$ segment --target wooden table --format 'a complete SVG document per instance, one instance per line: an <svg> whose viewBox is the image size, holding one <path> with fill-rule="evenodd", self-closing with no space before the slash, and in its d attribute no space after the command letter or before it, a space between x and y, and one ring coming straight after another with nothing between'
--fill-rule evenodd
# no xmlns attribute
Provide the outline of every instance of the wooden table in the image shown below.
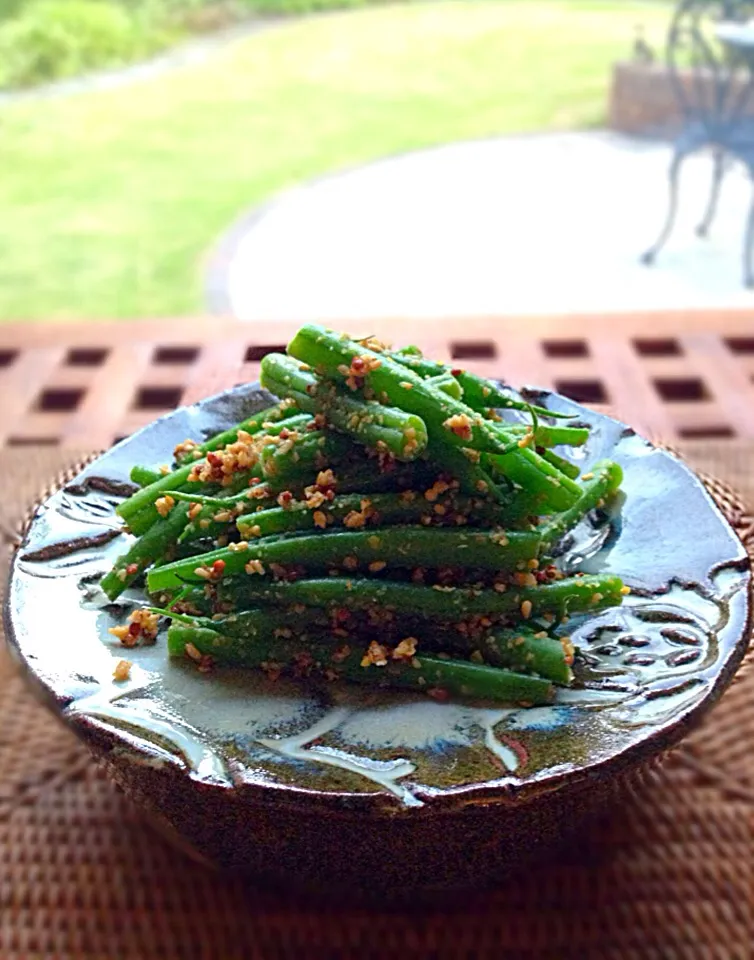
<svg viewBox="0 0 754 960"><path fill-rule="evenodd" d="M640 432L666 438L754 438L754 314L744 310L586 316L412 320L395 319L369 323L349 332L378 335L397 344L416 343L432 356L514 383L549 387L594 406L607 405ZM297 322L244 323L206 318L112 323L0 325L0 446L55 445L71 448L103 448L172 408L258 376L259 362L267 352L280 350L297 327Z"/></svg>

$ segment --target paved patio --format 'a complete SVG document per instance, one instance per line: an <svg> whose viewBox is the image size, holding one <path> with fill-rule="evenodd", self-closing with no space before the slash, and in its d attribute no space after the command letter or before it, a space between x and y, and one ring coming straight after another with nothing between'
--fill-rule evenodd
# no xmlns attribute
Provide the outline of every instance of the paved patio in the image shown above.
<svg viewBox="0 0 754 960"><path fill-rule="evenodd" d="M742 241L751 188L744 170L732 169L725 181L718 216L709 239L698 239L694 230L707 201L712 161L705 155L689 158L683 172L680 215L672 238L655 267L640 266L639 255L654 239L666 212L669 145L637 140L606 132L537 135L460 143L394 157L292 189L240 221L222 241L210 267L207 288L211 309L249 320L280 319L461 316L510 313L532 314L700 307L754 306L754 293L742 287Z"/></svg>

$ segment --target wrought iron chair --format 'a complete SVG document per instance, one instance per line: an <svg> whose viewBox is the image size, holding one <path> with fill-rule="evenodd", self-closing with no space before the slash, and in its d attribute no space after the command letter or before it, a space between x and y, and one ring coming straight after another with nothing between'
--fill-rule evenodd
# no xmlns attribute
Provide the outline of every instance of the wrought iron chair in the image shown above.
<svg viewBox="0 0 754 960"><path fill-rule="evenodd" d="M744 23L754 18L754 0L681 0L676 9L667 37L666 58L674 91L683 114L684 126L676 140L669 172L670 198L666 220L657 241L641 258L643 263L652 264L672 232L677 210L679 172L685 158L703 148L712 149L713 166L711 190L706 209L697 229L699 237L706 237L715 215L722 182L727 168L735 160L744 162L754 182L754 117L748 112L754 89L754 47L750 59L740 57L716 38L715 29L722 21ZM754 288L754 265L751 260L754 243L754 197L748 215L744 243L744 284Z"/></svg>

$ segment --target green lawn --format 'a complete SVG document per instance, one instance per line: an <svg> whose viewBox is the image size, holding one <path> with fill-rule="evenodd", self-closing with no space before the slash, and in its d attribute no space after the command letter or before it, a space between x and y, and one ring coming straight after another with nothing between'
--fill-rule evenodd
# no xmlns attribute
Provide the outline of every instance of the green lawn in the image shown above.
<svg viewBox="0 0 754 960"><path fill-rule="evenodd" d="M453 140L524 131L592 126L604 121L610 64L629 51L635 24L645 23L650 40L660 40L668 23L667 7L628 0L474 0L368 9L293 23L224 48L206 63L118 89L0 107L0 315L1 319L141 317L201 312L202 262L217 236L245 210L295 182L392 153Z"/></svg>

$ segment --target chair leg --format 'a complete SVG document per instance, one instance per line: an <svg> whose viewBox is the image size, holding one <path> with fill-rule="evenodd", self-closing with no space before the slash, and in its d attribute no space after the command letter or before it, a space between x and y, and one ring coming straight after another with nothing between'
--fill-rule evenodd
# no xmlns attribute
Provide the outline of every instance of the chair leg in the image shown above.
<svg viewBox="0 0 754 960"><path fill-rule="evenodd" d="M754 246L754 196L750 205L744 241L744 285L748 288L754 288L754 265L752 255L752 249Z"/></svg>
<svg viewBox="0 0 754 960"><path fill-rule="evenodd" d="M671 234L677 212L678 190L678 181L681 164L687 154L676 152L671 163L669 173L669 185L670 193L668 210L665 223L657 240L640 258L641 262L646 265L651 265Z"/></svg>
<svg viewBox="0 0 754 960"><path fill-rule="evenodd" d="M696 232L699 237L706 237L715 215L719 198L721 185L725 171L725 155L723 150L716 150L714 153L713 164L713 173L712 186L707 208L702 220L697 228Z"/></svg>

